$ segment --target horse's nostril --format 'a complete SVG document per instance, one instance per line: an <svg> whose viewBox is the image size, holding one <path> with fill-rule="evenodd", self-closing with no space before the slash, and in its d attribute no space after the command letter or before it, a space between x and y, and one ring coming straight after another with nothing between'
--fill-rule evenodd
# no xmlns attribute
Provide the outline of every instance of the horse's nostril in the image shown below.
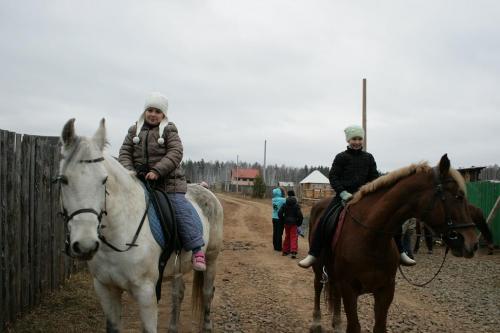
<svg viewBox="0 0 500 333"><path fill-rule="evenodd" d="M78 254L80 253L79 244L79 242L75 242L72 247L74 252Z"/></svg>
<svg viewBox="0 0 500 333"><path fill-rule="evenodd" d="M478 243L475 243L473 249L473 251L477 251L478 249Z"/></svg>

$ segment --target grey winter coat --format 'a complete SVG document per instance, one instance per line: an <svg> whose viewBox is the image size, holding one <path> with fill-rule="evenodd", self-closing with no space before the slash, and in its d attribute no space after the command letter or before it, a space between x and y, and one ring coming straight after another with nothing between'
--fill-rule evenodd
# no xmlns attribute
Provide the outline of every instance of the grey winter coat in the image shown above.
<svg viewBox="0 0 500 333"><path fill-rule="evenodd" d="M133 143L133 139L136 134L136 124L129 128L128 133L120 149L119 156L119 162L126 168L132 171L137 171L143 166L148 166L151 170L156 172L160 177L157 182L157 186L169 193L184 193L188 190L184 172L180 166L183 155L183 146L176 127L174 123L169 122L162 134L165 143L161 145L157 142L160 136L159 131L159 126L151 127L145 124L141 130L139 135L140 141L137 145Z"/></svg>

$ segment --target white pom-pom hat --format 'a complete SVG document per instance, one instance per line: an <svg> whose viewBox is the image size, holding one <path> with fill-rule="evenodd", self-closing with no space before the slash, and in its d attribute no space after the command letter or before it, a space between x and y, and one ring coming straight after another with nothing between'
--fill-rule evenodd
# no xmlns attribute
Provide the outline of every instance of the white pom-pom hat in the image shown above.
<svg viewBox="0 0 500 333"><path fill-rule="evenodd" d="M164 129L168 124L168 119L167 115L168 107L168 99L162 94L158 92L151 92L146 98L143 110L139 119L136 123L136 135L133 139L133 144L139 144L140 142L139 134L141 130L144 123L144 111L150 107L158 109L164 114L164 118L162 120L159 125L159 131L160 137L158 140L158 144L163 145L165 142L164 138L162 137Z"/></svg>

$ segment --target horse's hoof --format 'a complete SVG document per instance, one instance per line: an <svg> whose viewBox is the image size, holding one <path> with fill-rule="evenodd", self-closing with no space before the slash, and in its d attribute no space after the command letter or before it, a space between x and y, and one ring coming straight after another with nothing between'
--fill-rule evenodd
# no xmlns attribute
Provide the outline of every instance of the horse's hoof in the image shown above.
<svg viewBox="0 0 500 333"><path fill-rule="evenodd" d="M315 324L311 326L309 330L309 333L322 333L324 332L321 325L319 324Z"/></svg>

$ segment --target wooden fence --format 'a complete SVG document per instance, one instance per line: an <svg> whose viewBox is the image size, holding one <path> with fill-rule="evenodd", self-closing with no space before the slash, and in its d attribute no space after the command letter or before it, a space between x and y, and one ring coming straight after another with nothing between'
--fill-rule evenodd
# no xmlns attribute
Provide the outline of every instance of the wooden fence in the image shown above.
<svg viewBox="0 0 500 333"><path fill-rule="evenodd" d="M79 266L64 254L64 224L59 214L59 188L50 182L58 174L59 156L58 138L22 135L0 129L0 333L23 313L39 303L43 295L58 288Z"/></svg>

